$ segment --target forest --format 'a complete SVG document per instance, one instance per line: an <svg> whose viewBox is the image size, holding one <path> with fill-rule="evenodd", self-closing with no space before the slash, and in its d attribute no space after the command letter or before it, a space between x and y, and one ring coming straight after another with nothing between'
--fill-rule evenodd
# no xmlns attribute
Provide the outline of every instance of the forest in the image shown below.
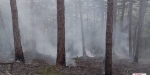
<svg viewBox="0 0 150 75"><path fill-rule="evenodd" d="M150 18L150 0L0 0L0 75L150 75Z"/></svg>

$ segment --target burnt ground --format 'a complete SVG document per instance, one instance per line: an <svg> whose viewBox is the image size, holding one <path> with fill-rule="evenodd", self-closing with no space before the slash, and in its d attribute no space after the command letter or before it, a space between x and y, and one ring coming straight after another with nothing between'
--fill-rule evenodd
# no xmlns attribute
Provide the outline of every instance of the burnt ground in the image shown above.
<svg viewBox="0 0 150 75"><path fill-rule="evenodd" d="M84 58L75 58L76 66L67 66L66 69L62 70L61 73L54 71L55 69L55 67L50 65L54 65L55 63L55 62L50 56L46 56L41 54L37 55L40 57L36 58L35 58L31 60L31 57L27 57L29 58L25 60L27 61L28 59L28 62L24 64L22 64L18 62L14 62L10 70L10 64L2 65L0 67L0 75L104 75L104 66L103 59L102 57ZM149 61L144 62L134 63L129 59L114 59L113 62L113 75L132 75L132 73L147 73L147 75L150 75L150 65ZM46 60L42 60L44 59L48 59ZM54 72L56 73L51 73ZM49 59L49 62L48 60Z"/></svg>
<svg viewBox="0 0 150 75"><path fill-rule="evenodd" d="M87 59L79 59L76 61L77 65L76 67L72 67L69 69L68 67L67 71L67 75L104 75L104 65L103 58L89 58ZM150 75L150 64L149 61L145 62L133 63L132 60L128 59L124 59L126 58L122 59L117 59L113 60L113 75L132 75L132 73L147 73L147 75ZM148 62L149 64L147 64Z"/></svg>

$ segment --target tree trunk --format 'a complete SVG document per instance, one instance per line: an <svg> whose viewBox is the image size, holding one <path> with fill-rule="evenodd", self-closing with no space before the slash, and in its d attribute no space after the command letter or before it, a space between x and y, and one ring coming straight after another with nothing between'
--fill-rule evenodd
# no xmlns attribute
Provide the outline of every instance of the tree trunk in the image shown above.
<svg viewBox="0 0 150 75"><path fill-rule="evenodd" d="M80 14L81 26L81 30L82 40L82 44L83 56L85 57L86 56L85 45L84 33L83 24L82 11L81 0L79 2L80 10Z"/></svg>
<svg viewBox="0 0 150 75"><path fill-rule="evenodd" d="M10 0L10 3L12 15L12 19L13 29L14 41L15 55L15 61L19 60L20 62L25 63L25 61L22 48L21 41L20 33L18 21L18 12L17 7L16 0Z"/></svg>
<svg viewBox="0 0 150 75"><path fill-rule="evenodd" d="M59 70L64 69L62 68L66 67L66 62L65 55L66 57L65 52L65 11L64 0L57 0L57 25L58 23L57 29L58 27L57 32L57 56L56 65L56 69Z"/></svg>
<svg viewBox="0 0 150 75"><path fill-rule="evenodd" d="M132 30L132 12L133 4L133 0L130 0L129 3L129 8L128 12L129 24L128 23L129 27L129 57L132 57L133 53L132 48L132 36L131 38L132 33L131 28Z"/></svg>
<svg viewBox="0 0 150 75"><path fill-rule="evenodd" d="M112 39L113 25L113 4L114 0L108 0L107 5L107 22L106 27L107 25L106 30L106 48L105 61L105 75L112 75Z"/></svg>
<svg viewBox="0 0 150 75"><path fill-rule="evenodd" d="M141 38L142 31L142 27L145 14L146 8L145 6L144 8L145 2L148 0L140 0L139 14L138 26L137 30L138 28L137 33L137 40L136 47L135 51L136 49L135 53L134 62L138 63L139 51L141 48L140 49L141 45L140 43L141 43L142 36Z"/></svg>

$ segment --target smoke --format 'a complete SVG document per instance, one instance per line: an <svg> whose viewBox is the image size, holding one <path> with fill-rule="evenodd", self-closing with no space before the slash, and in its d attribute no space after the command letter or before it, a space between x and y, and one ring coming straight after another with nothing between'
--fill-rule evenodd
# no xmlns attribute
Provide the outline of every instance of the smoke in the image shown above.
<svg viewBox="0 0 150 75"><path fill-rule="evenodd" d="M12 28L11 17L11 13L9 5L10 7L9 2L9 0L1 0L0 3L0 19L1 17L0 22L0 37L1 35L0 39L1 43L0 44L0 52L1 50L0 55L0 62L1 60L4 61L11 61L15 58L12 56L11 57L13 50L14 52L13 47L13 39L9 39L12 38L13 38L12 33ZM4 60L7 59L9 60Z"/></svg>
<svg viewBox="0 0 150 75"><path fill-rule="evenodd" d="M19 21L19 25L21 36L21 41L23 46L23 50L24 52L29 51L36 51L43 54L47 55L51 55L52 57L56 58L57 50L57 14L56 1L54 0L33 0L36 2L32 3L30 1L24 0L17 0L18 13ZM85 44L85 48L88 52L86 53L92 56L104 56L105 52L106 21L106 8L101 9L101 7L98 2L90 2L90 0L88 2L92 4L93 5L88 5L85 3L86 1L82 1L82 9L83 23ZM78 57L82 56L82 52L81 25L80 26L81 21L79 15L79 5L78 1L69 0L65 0L65 21L66 51L66 59L68 66L71 62L74 66L75 65L73 58L78 56ZM0 0L0 12L2 16L3 21L6 28L6 30L2 28L2 23L0 20L0 27L1 25L0 31L0 35L8 35L8 38L3 36L0 37L0 41L4 40L4 42L0 44L2 50L1 51L0 57L3 57L3 59L7 59L10 58L11 60L15 58L11 56L12 52L14 53L13 41L12 24L10 6L9 0ZM120 41L119 48L117 42L115 45L115 52L118 56L123 57L127 56L128 54L128 44L127 40L128 36L126 32L124 32L116 31L116 34L120 34L123 36L116 36L116 40L117 39L121 38L121 43ZM101 14L105 13L105 16L101 15ZM7 46L10 44L12 46ZM116 29L119 30L119 28Z"/></svg>
<svg viewBox="0 0 150 75"><path fill-rule="evenodd" d="M34 4L29 4L32 2L24 0L20 0L18 1L17 2L18 13L19 21L19 25L21 36L21 40L23 47L24 52L29 51L35 51L35 50L39 52L48 55L52 55L50 56L56 57L57 49L57 27L56 1L50 1L46 0L40 1L41 0L36 0ZM77 19L77 23L75 16L72 16L73 13L74 15L76 11L79 16L79 6L75 7L74 5L69 5L70 3L74 4L70 1L66 1L65 5L66 5L65 15L66 15L65 21L67 22L65 24L66 28L66 58L72 58L78 56L78 57L82 56L82 48L81 31L80 18L78 15ZM96 23L97 29L94 28L95 26L92 26L94 21L93 16L91 16L93 13L93 11L89 11L89 19L92 21L89 20L89 27L87 27L86 18L85 13L83 8L83 14L82 13L83 18L84 28L85 37L85 41L86 49L88 49L90 53L93 50L97 51L100 50L105 50L105 42L104 44L105 36L105 28L101 28L97 23L101 23L101 21L99 21L98 17L94 17L96 18L95 25ZM13 42L12 23L11 16L10 5L9 0L1 0L1 10L4 21L5 27L6 25L7 30L3 30L5 29L1 30L7 33L0 32L2 33L0 34L3 35L7 34L9 39L10 43L5 41L7 44L11 44L12 47L2 45L0 45L10 49L4 50L10 54L4 54L9 56L12 51L13 51L14 54ZM77 8L77 10L72 10L72 8ZM97 12L101 11L102 10L97 10ZM33 42L35 42L35 47L33 43ZM99 30L98 28L102 29L103 30ZM94 50L94 47L98 47L96 48ZM94 34L94 35L91 34L95 33ZM101 35L98 34L102 33L101 34ZM49 5L52 4L54 5ZM82 7L84 8L85 6ZM91 43L94 42L96 43ZM32 6L32 10L31 8Z"/></svg>
<svg viewBox="0 0 150 75"><path fill-rule="evenodd" d="M86 55L89 57L94 57L94 56L90 51L86 50Z"/></svg>
<svg viewBox="0 0 150 75"><path fill-rule="evenodd" d="M116 55L120 57L118 58L127 58L129 55L129 43L128 45L129 41L128 38L129 40L128 29L128 18L125 17L123 23L123 27L124 28L120 29L120 24L119 27L117 23L117 25L115 29L117 29L112 31L114 31L116 36L114 37L115 39L114 38L115 41L114 46L114 50Z"/></svg>

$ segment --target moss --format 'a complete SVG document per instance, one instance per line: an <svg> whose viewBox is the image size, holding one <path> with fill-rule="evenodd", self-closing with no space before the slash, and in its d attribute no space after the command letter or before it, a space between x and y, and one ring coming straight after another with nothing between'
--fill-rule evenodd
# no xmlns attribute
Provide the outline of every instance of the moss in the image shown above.
<svg viewBox="0 0 150 75"><path fill-rule="evenodd" d="M54 65L50 65L52 66L49 66L43 69L40 73L40 74L45 75L65 75L65 72L60 72L56 71L56 66Z"/></svg>

